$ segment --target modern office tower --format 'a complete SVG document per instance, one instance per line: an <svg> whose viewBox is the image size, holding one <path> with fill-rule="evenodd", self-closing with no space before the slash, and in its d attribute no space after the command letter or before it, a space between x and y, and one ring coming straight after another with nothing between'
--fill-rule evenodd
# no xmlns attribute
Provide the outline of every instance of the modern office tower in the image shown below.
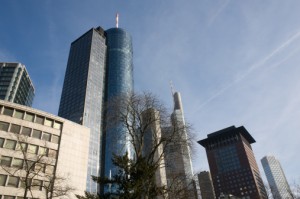
<svg viewBox="0 0 300 199"><path fill-rule="evenodd" d="M280 163L274 156L265 156L265 157L261 159L261 162L268 181L270 189L274 199L289 199L293 198L291 190L287 181L284 173Z"/></svg>
<svg viewBox="0 0 300 199"><path fill-rule="evenodd" d="M195 192L195 188L193 180L193 171L191 157L190 149L188 144L189 140L186 130L185 126L185 122L183 110L180 93L176 91L173 95L174 105L174 110L172 114L172 119L175 124L179 130L182 126L183 128L177 132L179 134L181 142L173 144L167 147L165 158L166 162L166 169L168 184L169 187L172 184L178 184L174 181L179 181L182 183L181 187L185 187L190 194L189 198L194 198Z"/></svg>
<svg viewBox="0 0 300 199"><path fill-rule="evenodd" d="M0 65L0 99L20 104L22 105L31 106L33 101L34 95L34 88L31 80L25 67L25 66L20 63L7 63L1 62Z"/></svg>
<svg viewBox="0 0 300 199"><path fill-rule="evenodd" d="M122 139L124 132L122 129L110 129L105 127L104 103L119 95L125 95L132 91L133 83L132 70L132 47L130 35L124 30L120 28L113 28L105 31L100 27L91 29L72 43L69 56L64 82L58 115L62 117L83 125L89 127L91 130L89 149L89 159L87 175L87 191L95 193L100 191L100 187L91 179L91 175L96 176L104 175L107 177L114 174L115 170L111 160L112 154L119 150L124 142Z"/></svg>
<svg viewBox="0 0 300 199"><path fill-rule="evenodd" d="M211 176L209 171L203 171L198 174L198 178L200 189L202 199L214 199L216 198L215 195L212 181Z"/></svg>
<svg viewBox="0 0 300 199"><path fill-rule="evenodd" d="M88 128L45 112L21 105L1 100L0 101L0 191L0 198L23 198L25 190L24 188L25 181L32 185L31 191L27 192L27 198L46 198L46 193L53 195L47 198L55 197L58 190L67 190L66 187L71 187L73 188L65 197L75 199L75 194L83 195L86 187L86 182L88 158L88 150L90 131ZM54 187L52 181L55 175ZM53 192L48 188L53 187Z"/></svg>
<svg viewBox="0 0 300 199"><path fill-rule="evenodd" d="M251 146L252 143L255 143L255 140L243 126L237 128L232 126L207 135L207 138L197 142L204 147L205 147L215 192L217 199L221 195L232 195L243 198L256 199L267 199L265 188L262 180L260 174Z"/></svg>

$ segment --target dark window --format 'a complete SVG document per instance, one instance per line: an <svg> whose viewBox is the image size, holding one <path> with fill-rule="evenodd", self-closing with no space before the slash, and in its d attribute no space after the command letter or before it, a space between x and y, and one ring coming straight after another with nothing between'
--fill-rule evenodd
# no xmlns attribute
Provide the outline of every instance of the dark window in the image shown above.
<svg viewBox="0 0 300 199"><path fill-rule="evenodd" d="M10 131L10 132L14 133L19 134L21 127L21 126L15 124L11 124Z"/></svg>
<svg viewBox="0 0 300 199"><path fill-rule="evenodd" d="M0 130L7 131L8 131L9 123L4 122L0 122Z"/></svg>
<svg viewBox="0 0 300 199"><path fill-rule="evenodd" d="M26 136L30 136L31 132L31 128L23 127L22 130L21 134L22 134Z"/></svg>
<svg viewBox="0 0 300 199"><path fill-rule="evenodd" d="M3 114L8 116L12 116L13 114L14 109L6 107L4 107L4 109Z"/></svg>

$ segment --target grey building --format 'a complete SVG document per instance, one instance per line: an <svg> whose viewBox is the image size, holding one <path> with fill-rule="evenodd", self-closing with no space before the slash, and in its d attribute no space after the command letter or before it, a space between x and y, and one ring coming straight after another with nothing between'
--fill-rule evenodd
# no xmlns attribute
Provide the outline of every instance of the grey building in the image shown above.
<svg viewBox="0 0 300 199"><path fill-rule="evenodd" d="M180 182L180 186L187 191L184 195L189 195L189 198L196 198L195 194L196 192L193 179L193 171L189 144L189 138L185 126L185 122L183 108L181 100L180 92L175 92L173 95L174 105L174 109L172 115L172 122L175 122L176 128L180 128L176 132L179 134L175 136L180 136L180 142L176 142L173 144L168 146L165 155L166 170L168 186L171 186ZM169 132L166 128L163 132ZM170 197L176 198L176 196L172 196ZM178 186L174 188L177 189Z"/></svg>
<svg viewBox="0 0 300 199"><path fill-rule="evenodd" d="M124 30L120 28L112 28L106 31L100 27L91 29L76 40L72 42L65 76L58 115L62 117L83 125L89 127L91 131L89 150L86 191L91 192L99 192L100 188L97 183L92 181L91 175L96 176L104 175L107 177L114 174L115 170L111 160L112 154L124 144L124 140L120 140L126 132L121 129L110 129L105 127L105 116L104 103L117 96L121 95L125 95L131 92L133 88L132 65L132 51L131 36ZM117 137L119 140L113 139Z"/></svg>
<svg viewBox="0 0 300 199"><path fill-rule="evenodd" d="M22 105L31 106L33 101L34 95L34 87L32 82L24 65L20 63L9 63L1 62L0 65L0 99L20 104Z"/></svg>
<svg viewBox="0 0 300 199"><path fill-rule="evenodd" d="M268 183L272 194L274 199L288 199L293 198L291 190L287 181L284 173L280 163L274 156L266 156L261 159L261 161L262 165L267 178Z"/></svg>
<svg viewBox="0 0 300 199"><path fill-rule="evenodd" d="M198 174L198 178L200 189L202 199L215 199L216 197L215 195L212 181L211 176L209 171L203 171Z"/></svg>

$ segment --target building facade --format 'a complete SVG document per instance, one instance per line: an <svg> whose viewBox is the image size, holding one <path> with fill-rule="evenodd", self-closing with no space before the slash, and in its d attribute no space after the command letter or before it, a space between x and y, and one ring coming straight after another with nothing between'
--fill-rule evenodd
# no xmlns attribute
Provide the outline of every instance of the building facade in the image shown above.
<svg viewBox="0 0 300 199"><path fill-rule="evenodd" d="M193 171L191 158L191 154L189 144L189 138L187 134L187 131L184 116L183 108L181 98L180 92L175 92L173 95L174 105L174 109L171 117L173 125L178 129L174 131L177 135L173 136L179 136L179 142L175 142L167 147L165 155L166 168L166 172L167 176L168 186L171 186L180 182L182 188L185 189L185 195L188 195L189 198L195 198L196 191L193 179ZM167 128L164 132L168 132ZM178 189L178 186L176 186L175 189Z"/></svg>
<svg viewBox="0 0 300 199"><path fill-rule="evenodd" d="M209 171L203 171L198 174L198 178L200 189L202 199L214 199L216 198L215 195L212 181L211 176Z"/></svg>
<svg viewBox="0 0 300 199"><path fill-rule="evenodd" d="M93 193L100 192L100 186L91 179L91 175L96 176L104 176L108 177L114 174L115 170L111 160L112 154L121 148L124 143L123 134L127 134L121 129L113 129L105 127L105 111L104 104L113 98L118 96L127 94L132 91L133 84L132 71L132 47L130 35L124 30L120 28L113 28L105 31L100 27L91 29L72 43L69 56L64 82L58 115L62 117L91 128L91 134L89 148L89 161L87 173L87 181L86 190Z"/></svg>
<svg viewBox="0 0 300 199"><path fill-rule="evenodd" d="M274 156L266 156L261 159L261 161L262 165L267 178L268 183L272 194L274 199L292 199L292 193L280 163Z"/></svg>
<svg viewBox="0 0 300 199"><path fill-rule="evenodd" d="M86 172L88 161L88 149L90 129L59 117L28 107L0 100L0 195L5 199L14 199L23 198L26 187L32 190L27 192L27 198L47 198L57 196L58 190L69 190L65 196L71 198L76 198L75 194L83 195L86 187ZM53 181L55 175L55 180Z"/></svg>
<svg viewBox="0 0 300 199"><path fill-rule="evenodd" d="M215 192L217 198L223 195L233 195L245 199L267 199L265 188L252 150L251 144L256 142L254 139L243 126L237 128L232 126L207 135L207 138L197 142L204 147L205 147Z"/></svg>
<svg viewBox="0 0 300 199"><path fill-rule="evenodd" d="M25 67L25 66L20 63L7 63L1 62L0 65L0 99L20 104L22 105L31 106L33 102L34 94L34 87L32 82Z"/></svg>

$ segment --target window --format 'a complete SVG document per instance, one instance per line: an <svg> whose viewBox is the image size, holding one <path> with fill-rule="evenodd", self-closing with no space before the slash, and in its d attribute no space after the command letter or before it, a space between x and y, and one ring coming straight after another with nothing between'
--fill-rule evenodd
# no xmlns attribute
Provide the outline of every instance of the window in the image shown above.
<svg viewBox="0 0 300 199"><path fill-rule="evenodd" d="M25 182L25 178L22 178L20 185L22 188L25 188L26 186ZM27 181L27 186L30 186L31 184L32 179L28 178Z"/></svg>
<svg viewBox="0 0 300 199"><path fill-rule="evenodd" d="M49 157L56 158L57 156L57 151L50 149L49 148L48 155Z"/></svg>
<svg viewBox="0 0 300 199"><path fill-rule="evenodd" d="M53 174L54 170L54 166L50 165L46 165L46 168L45 173L49 174Z"/></svg>
<svg viewBox="0 0 300 199"><path fill-rule="evenodd" d="M16 150L21 151L26 151L27 144L25 143L17 143Z"/></svg>
<svg viewBox="0 0 300 199"><path fill-rule="evenodd" d="M8 181L7 186L12 187L18 187L19 179L18 177L10 176L9 177Z"/></svg>
<svg viewBox="0 0 300 199"><path fill-rule="evenodd" d="M38 130L33 129L32 137L39 139L41 138L41 136L42 132Z"/></svg>
<svg viewBox="0 0 300 199"><path fill-rule="evenodd" d="M0 122L0 130L7 131L8 131L9 123L4 122Z"/></svg>
<svg viewBox="0 0 300 199"><path fill-rule="evenodd" d="M0 186L5 186L7 177L8 176L0 174Z"/></svg>
<svg viewBox="0 0 300 199"><path fill-rule="evenodd" d="M58 144L59 142L59 136L53 135L52 136L52 142Z"/></svg>
<svg viewBox="0 0 300 199"><path fill-rule="evenodd" d="M47 118L46 117L44 125L51 127L52 127L53 121L54 120L51 120Z"/></svg>
<svg viewBox="0 0 300 199"><path fill-rule="evenodd" d="M4 142L4 138L0 138L0 146L2 149Z"/></svg>
<svg viewBox="0 0 300 199"><path fill-rule="evenodd" d="M21 168L22 168L23 164L23 159L15 158L14 158L12 162L12 167Z"/></svg>
<svg viewBox="0 0 300 199"><path fill-rule="evenodd" d="M38 146L30 144L28 144L28 147L27 152L30 153L37 154Z"/></svg>
<svg viewBox="0 0 300 199"><path fill-rule="evenodd" d="M35 190L41 190L42 186L42 181L40 180L33 179L32 182L32 189Z"/></svg>
<svg viewBox="0 0 300 199"><path fill-rule="evenodd" d="M13 114L14 109L6 107L4 107L4 109L3 114L8 116L12 116Z"/></svg>
<svg viewBox="0 0 300 199"><path fill-rule="evenodd" d="M9 196L5 195L4 197L3 195L3 199L15 199L15 197L13 196Z"/></svg>
<svg viewBox="0 0 300 199"><path fill-rule="evenodd" d="M0 164L3 166L8 166L9 167L11 165L12 157L2 156L0 160Z"/></svg>
<svg viewBox="0 0 300 199"><path fill-rule="evenodd" d="M14 133L19 134L21 127L21 126L15 124L11 124L10 131L10 132Z"/></svg>
<svg viewBox="0 0 300 199"><path fill-rule="evenodd" d="M54 126L52 126L56 129L60 129L59 130L61 129L61 125L63 124L60 123L55 121L54 124Z"/></svg>
<svg viewBox="0 0 300 199"><path fill-rule="evenodd" d="M47 156L47 148L43 147L39 147L39 155L43 155Z"/></svg>
<svg viewBox="0 0 300 199"><path fill-rule="evenodd" d="M23 119L24 115L24 112L17 110L15 110L15 112L14 117L19 119Z"/></svg>
<svg viewBox="0 0 300 199"><path fill-rule="evenodd" d="M14 150L16 145L16 141L12 140L6 140L4 147L4 148L9 149L10 149Z"/></svg>
<svg viewBox="0 0 300 199"><path fill-rule="evenodd" d="M26 112L25 119L27 121L33 122L34 116L33 114L27 113Z"/></svg>
<svg viewBox="0 0 300 199"><path fill-rule="evenodd" d="M44 122L44 117L38 116L37 114L35 121L35 123L42 124L43 126Z"/></svg>
<svg viewBox="0 0 300 199"><path fill-rule="evenodd" d="M25 161L24 162L24 167L26 171L28 171L32 170L33 172L34 168L35 164L34 166L35 163L33 161L27 160Z"/></svg>
<svg viewBox="0 0 300 199"><path fill-rule="evenodd" d="M22 134L26 136L30 136L31 132L31 128L23 127L22 130L21 134Z"/></svg>
<svg viewBox="0 0 300 199"><path fill-rule="evenodd" d="M45 166L44 164L40 163L36 163L35 165L35 169L34 169L37 173L42 172L44 172Z"/></svg>
<svg viewBox="0 0 300 199"><path fill-rule="evenodd" d="M49 141L50 141L51 135L48 133L43 133L42 140Z"/></svg>

